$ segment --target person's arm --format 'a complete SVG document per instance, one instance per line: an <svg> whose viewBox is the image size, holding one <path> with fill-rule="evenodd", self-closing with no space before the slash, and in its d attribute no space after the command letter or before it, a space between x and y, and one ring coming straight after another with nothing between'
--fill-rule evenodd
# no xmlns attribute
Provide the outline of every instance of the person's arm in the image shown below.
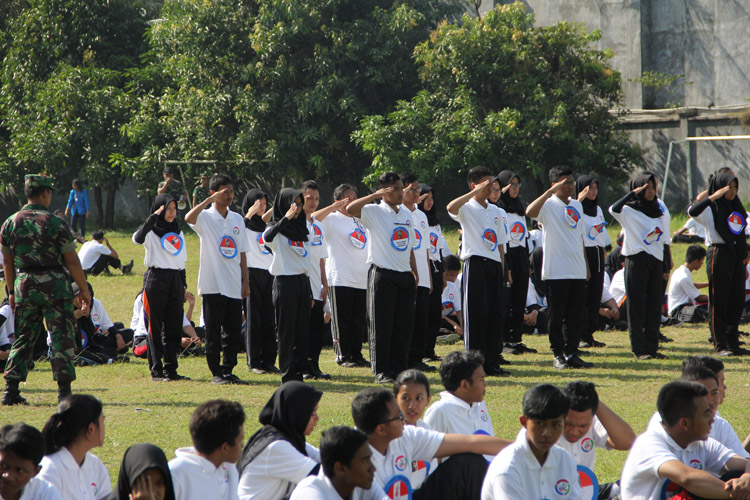
<svg viewBox="0 0 750 500"><path fill-rule="evenodd" d="M161 183L160 184L161 187L158 187L157 192L157 194L162 194L166 193L168 188L172 181L172 179L168 179L168 180Z"/></svg>
<svg viewBox="0 0 750 500"><path fill-rule="evenodd" d="M267 242L272 242L283 227L289 223L290 219L298 215L302 208L301 206L298 206L296 202L293 202L284 217L275 224L267 228L263 235L264 240Z"/></svg>
<svg viewBox="0 0 750 500"><path fill-rule="evenodd" d="M600 399L596 415L606 430L608 435L607 440L607 445L613 449L622 451L630 449L636 437L634 432L630 425L615 413L605 404Z"/></svg>
<svg viewBox="0 0 750 500"><path fill-rule="evenodd" d="M5 280L8 288L9 298L9 302L11 310L15 311L15 303L14 288L16 271L12 252L11 253L2 252L4 273L5 273Z"/></svg>
<svg viewBox="0 0 750 500"><path fill-rule="evenodd" d="M724 196L728 190L729 190L730 186L725 186L714 193L710 196L705 198L691 206L688 210L689 215L694 218L699 216L711 203L716 201Z"/></svg>
<svg viewBox="0 0 750 500"><path fill-rule="evenodd" d="M133 241L138 244L143 244L148 233L152 230L156 223L159 215L163 210L165 206L162 206L149 216L144 224L140 226L133 236Z"/></svg>
<svg viewBox="0 0 750 500"><path fill-rule="evenodd" d="M86 217L88 218L90 214L90 207L87 189L82 191L83 195L84 205L86 213Z"/></svg>
<svg viewBox="0 0 750 500"><path fill-rule="evenodd" d="M742 444L743 448L749 453L750 453L750 434L748 434Z"/></svg>
<svg viewBox="0 0 750 500"><path fill-rule="evenodd" d="M90 309L92 299L80 261L75 251L72 250L63 254L64 259L70 275L79 286L82 305L84 305ZM8 272L6 267L6 281L8 278Z"/></svg>
<svg viewBox="0 0 750 500"><path fill-rule="evenodd" d="M709 472L690 467L677 460L669 460L660 466L658 470L659 477L668 479L694 494L703 497L719 499L724 498L730 498L728 492L724 491L725 483Z"/></svg>
<svg viewBox="0 0 750 500"><path fill-rule="evenodd" d="M258 213L260 208L260 199L259 199L254 202L254 203L248 210L244 217L247 219L250 219Z"/></svg>
<svg viewBox="0 0 750 500"><path fill-rule="evenodd" d="M249 275L247 265L246 256L246 252L241 252L241 257L240 261L242 280L242 298L244 299L250 294L249 279Z"/></svg>
<svg viewBox="0 0 750 500"><path fill-rule="evenodd" d="M261 219L262 217L263 222L268 223L271 219L273 212L273 208L269 208L262 216Z"/></svg>
<svg viewBox="0 0 750 500"><path fill-rule="evenodd" d="M119 258L118 254L115 249L111 246L107 238L104 238L104 242L107 247L111 252L111 254L110 254L113 258L117 259Z"/></svg>
<svg viewBox="0 0 750 500"><path fill-rule="evenodd" d="M324 220L330 214L339 210L347 206L348 200L346 199L336 201L328 206L313 213L312 216L315 220L320 221Z"/></svg>
<svg viewBox="0 0 750 500"><path fill-rule="evenodd" d="M473 435L453 434L445 434L444 438L440 446L436 452L433 458L440 458L455 455L461 453L473 453L485 455L495 455L507 446L513 443L512 441L493 436L477 434Z"/></svg>
<svg viewBox="0 0 750 500"><path fill-rule="evenodd" d="M195 295L188 291L185 291L185 300L188 304L188 308L185 314L188 320L188 321L192 321L192 316L195 304Z"/></svg>
<svg viewBox="0 0 750 500"><path fill-rule="evenodd" d="M185 216L185 222L194 226L200 213L220 196L223 196L225 192L229 189L227 188L215 193L207 198L199 204L193 207Z"/></svg>
<svg viewBox="0 0 750 500"><path fill-rule="evenodd" d="M414 253L412 249L410 249L410 263L411 271L414 277L415 281L415 286L418 286L419 279L419 275L417 267L416 259Z"/></svg>
<svg viewBox="0 0 750 500"><path fill-rule="evenodd" d="M644 190L648 187L648 184L645 184L629 192L624 196L618 200L610 207L610 211L617 214L621 213L623 208L627 202L634 200L636 198L637 194Z"/></svg>
<svg viewBox="0 0 750 500"><path fill-rule="evenodd" d="M375 192L361 198L357 199L347 206L347 212L354 217L361 218L361 211L363 207L375 200L382 197L385 194L393 191L393 187L381 188Z"/></svg>
<svg viewBox="0 0 750 500"><path fill-rule="evenodd" d="M320 262L320 268L322 288L320 296L320 300L325 303L327 299L328 290L329 288L325 267L325 259L321 257Z"/></svg>
<svg viewBox="0 0 750 500"><path fill-rule="evenodd" d="M540 212L545 202L554 195L558 188L562 185L568 180L562 179L553 184L552 186L539 197L535 200L527 207L526 214L530 219L536 219Z"/></svg>
<svg viewBox="0 0 750 500"><path fill-rule="evenodd" d="M619 308L614 298L610 298L606 303L607 308L611 311L611 318L616 320L619 319Z"/></svg>
<svg viewBox="0 0 750 500"><path fill-rule="evenodd" d="M458 215L460 208L468 202L474 195L490 189L492 180L488 180L483 182L476 185L472 190L461 196L451 201L447 206L447 211L454 215Z"/></svg>

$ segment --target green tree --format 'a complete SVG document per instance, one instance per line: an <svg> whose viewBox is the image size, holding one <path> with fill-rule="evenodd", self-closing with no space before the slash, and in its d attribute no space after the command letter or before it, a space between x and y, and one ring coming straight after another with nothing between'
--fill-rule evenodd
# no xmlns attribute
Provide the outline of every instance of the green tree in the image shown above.
<svg viewBox="0 0 750 500"><path fill-rule="evenodd" d="M611 181L623 180L633 164L639 161L639 152L618 127L618 116L610 112L620 100L620 75L609 66L611 52L590 49L591 43L599 39L599 32L588 32L581 26L563 22L550 27L535 28L533 15L526 12L522 3L497 7L481 19L464 16L461 23L443 23L415 52L423 89L410 100L400 101L393 113L365 116L354 138L372 157L371 176L389 170L413 170L426 179L446 183L476 165L486 165L496 170L511 169L542 185L547 183L543 176L554 164L568 163L578 172L605 172Z"/></svg>

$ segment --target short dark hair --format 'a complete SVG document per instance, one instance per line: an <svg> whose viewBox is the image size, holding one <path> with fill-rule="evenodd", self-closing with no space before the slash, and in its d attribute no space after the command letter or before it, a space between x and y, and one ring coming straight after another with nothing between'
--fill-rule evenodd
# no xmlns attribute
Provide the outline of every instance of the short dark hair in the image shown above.
<svg viewBox="0 0 750 500"><path fill-rule="evenodd" d="M427 395L430 396L430 384L425 374L417 369L408 369L401 372L396 378L393 386L395 395L397 396L401 386L410 383L421 384L425 387Z"/></svg>
<svg viewBox="0 0 750 500"><path fill-rule="evenodd" d="M689 356L684 359L683 358L682 367L683 372L694 366L700 366L705 367L711 370L716 374L717 374L725 369L724 363L719 359L709 356L701 355L703 356Z"/></svg>
<svg viewBox="0 0 750 500"><path fill-rule="evenodd" d="M37 186L33 187L24 187L24 193L27 199L37 198L42 196L47 190L51 191L51 188L44 186Z"/></svg>
<svg viewBox="0 0 750 500"><path fill-rule="evenodd" d="M349 184L344 183L336 187L333 192L333 200L336 201L342 199L344 194L349 190L354 191L356 196L356 191L355 187Z"/></svg>
<svg viewBox="0 0 750 500"><path fill-rule="evenodd" d="M697 383L679 380L667 383L660 389L657 400L657 409L662 419L662 422L668 427L672 427L682 418L693 418L696 410L696 406L694 402L694 398L702 396L706 396L708 392L705 386Z"/></svg>
<svg viewBox="0 0 750 500"><path fill-rule="evenodd" d="M101 230L97 230L92 233L92 239L97 240L102 240L104 237L105 232Z"/></svg>
<svg viewBox="0 0 750 500"><path fill-rule="evenodd" d="M225 443L234 445L245 420L245 413L240 403L232 401L216 399L207 401L196 408L190 419L189 428L193 444L196 450L204 454L210 454Z"/></svg>
<svg viewBox="0 0 750 500"><path fill-rule="evenodd" d="M392 186L393 185L400 180L400 178L397 173L393 172L386 172L381 174L378 179L378 183L380 188Z"/></svg>
<svg viewBox="0 0 750 500"><path fill-rule="evenodd" d="M81 179L77 178L72 181L72 183L73 187L77 190L83 190L84 186L83 182Z"/></svg>
<svg viewBox="0 0 750 500"><path fill-rule="evenodd" d="M552 167L549 171L549 178L550 182L554 183L558 181L562 177L574 174L572 170L568 165L559 165Z"/></svg>
<svg viewBox="0 0 750 500"><path fill-rule="evenodd" d="M320 442L320 451L321 465L326 476L333 480L335 473L335 464L338 462L347 466L351 466L351 461L358 450L367 442L368 438L362 431L346 426L335 426L323 431Z"/></svg>
<svg viewBox="0 0 750 500"><path fill-rule="evenodd" d="M681 376L681 380L685 381L698 382L704 380L713 379L718 383L718 379L715 373L711 370L704 366L692 366L686 369L683 369Z"/></svg>
<svg viewBox="0 0 750 500"><path fill-rule="evenodd" d="M388 410L387 403L394 400L394 394L383 388L369 388L361 391L355 396L352 402L352 417L356 427L366 434L369 435L373 433L378 425L384 422L388 416Z"/></svg>
<svg viewBox="0 0 750 500"><path fill-rule="evenodd" d="M309 180L302 182L299 187L299 190L302 191L309 189L318 191L319 189L317 182L314 180Z"/></svg>
<svg viewBox="0 0 750 500"><path fill-rule="evenodd" d="M493 177L493 175L489 168L482 166L477 166L471 169L470 169L467 175L467 182L470 186L473 183L477 184L486 177Z"/></svg>
<svg viewBox="0 0 750 500"><path fill-rule="evenodd" d="M705 258L707 253L706 249L699 245L692 244L688 247L686 251L685 262L689 263Z"/></svg>
<svg viewBox="0 0 750 500"><path fill-rule="evenodd" d="M461 271L461 262L459 258L454 255L449 255L444 258L443 262L446 271Z"/></svg>
<svg viewBox="0 0 750 500"><path fill-rule="evenodd" d="M35 466L39 465L45 453L46 444L43 434L37 429L24 423L18 423L11 425L7 425L0 429L0 452L11 451L23 459L30 460Z"/></svg>
<svg viewBox="0 0 750 500"><path fill-rule="evenodd" d="M413 182L418 182L418 176L412 172L407 171L400 173L400 178L404 186L405 186L415 183Z"/></svg>
<svg viewBox="0 0 750 500"><path fill-rule="evenodd" d="M523 415L529 418L537 420L547 420L556 418L567 415L570 406L570 402L567 396L557 387L550 384L542 384L531 388L525 393L522 401Z"/></svg>
<svg viewBox="0 0 750 500"><path fill-rule="evenodd" d="M219 191L222 186L233 185L232 179L228 174L218 173L211 176L209 184L209 190L216 192Z"/></svg>
<svg viewBox="0 0 750 500"><path fill-rule="evenodd" d="M478 367L484 365L484 357L479 351L473 350L461 350L451 352L444 357L441 363L439 371L442 384L447 391L454 392L459 388L462 380L466 380L472 383L472 378L474 373Z"/></svg>
<svg viewBox="0 0 750 500"><path fill-rule="evenodd" d="M570 402L570 409L575 411L582 412L590 409L595 414L598 408L599 402L599 398L594 383L583 381L571 381L563 389L563 393L567 396Z"/></svg>

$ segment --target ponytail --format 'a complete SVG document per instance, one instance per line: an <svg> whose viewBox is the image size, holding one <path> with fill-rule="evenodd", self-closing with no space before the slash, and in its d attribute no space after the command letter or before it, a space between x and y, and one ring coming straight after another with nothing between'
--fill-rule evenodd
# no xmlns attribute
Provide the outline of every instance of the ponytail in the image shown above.
<svg viewBox="0 0 750 500"><path fill-rule="evenodd" d="M65 398L58 406L58 412L52 415L44 425L42 432L46 441L45 455L50 455L72 444L88 427L92 423L98 426L103 407L101 401L92 395L75 394Z"/></svg>

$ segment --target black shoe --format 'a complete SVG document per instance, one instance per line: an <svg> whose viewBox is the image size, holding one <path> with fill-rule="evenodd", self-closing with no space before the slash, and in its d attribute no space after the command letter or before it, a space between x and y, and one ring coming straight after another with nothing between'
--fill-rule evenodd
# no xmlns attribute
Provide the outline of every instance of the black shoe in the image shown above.
<svg viewBox="0 0 750 500"><path fill-rule="evenodd" d="M269 372L262 368L254 367L256 368L251 368L251 372L255 374L262 375L268 374Z"/></svg>
<svg viewBox="0 0 750 500"><path fill-rule="evenodd" d="M574 368L579 368L586 369L594 367L594 363L585 361L580 358L577 354L573 354L567 358L567 363L569 367Z"/></svg>
<svg viewBox="0 0 750 500"><path fill-rule="evenodd" d="M595 340L593 340L593 344L592 344L594 348L606 347L606 343Z"/></svg>
<svg viewBox="0 0 750 500"><path fill-rule="evenodd" d="M353 361L359 366L357 367L371 368L371 363L366 359L362 356L361 355Z"/></svg>
<svg viewBox="0 0 750 500"><path fill-rule="evenodd" d="M592 344L587 341L583 340L582 339L579 343L578 347L582 349L589 348L593 347L592 346Z"/></svg>
<svg viewBox="0 0 750 500"><path fill-rule="evenodd" d="M519 355L522 353L521 350L517 349L514 344L506 343L503 347L502 353L504 354L515 355Z"/></svg>
<svg viewBox="0 0 750 500"><path fill-rule="evenodd" d="M58 381L58 404L65 398L72 394L71 383L69 382L62 382Z"/></svg>
<svg viewBox="0 0 750 500"><path fill-rule="evenodd" d="M125 265L122 266L121 269L122 274L128 274L131 272L134 265L134 261L131 259L129 263Z"/></svg>
<svg viewBox="0 0 750 500"><path fill-rule="evenodd" d="M390 375L383 373L378 373L375 378L375 382L378 384L393 384L394 380Z"/></svg>
<svg viewBox="0 0 750 500"><path fill-rule="evenodd" d="M655 359L667 359L667 356L657 351L658 352L651 353L652 358Z"/></svg>
<svg viewBox="0 0 750 500"><path fill-rule="evenodd" d="M226 383L237 385L249 385L249 382L242 380L235 375L230 373L231 374L226 374L222 377L228 382Z"/></svg>
<svg viewBox="0 0 750 500"><path fill-rule="evenodd" d="M555 356L553 360L553 367L556 369L566 369L570 368L564 356Z"/></svg>
<svg viewBox="0 0 750 500"><path fill-rule="evenodd" d="M314 379L331 380L331 374L323 373L318 366L312 365L307 371L307 373L303 373L303 379Z"/></svg>
<svg viewBox="0 0 750 500"><path fill-rule="evenodd" d="M180 375L176 373L172 373L170 374L166 374L164 378L165 383L166 382L173 381L190 381L191 379L192 378L186 376Z"/></svg>
<svg viewBox="0 0 750 500"><path fill-rule="evenodd" d="M511 372L508 371L499 367L496 367L485 372L486 377L487 376L496 376L501 377L510 376Z"/></svg>
<svg viewBox="0 0 750 500"><path fill-rule="evenodd" d="M340 362L340 366L347 368L358 368L362 366L358 363L354 361L346 361L341 363Z"/></svg>
<svg viewBox="0 0 750 500"><path fill-rule="evenodd" d="M499 355L497 361L497 365L510 365L511 363L511 362L507 360L501 355Z"/></svg>
<svg viewBox="0 0 750 500"><path fill-rule="evenodd" d="M733 347L735 348L731 348L731 350L735 356L741 356L750 355L750 350L740 347Z"/></svg>
<svg viewBox="0 0 750 500"><path fill-rule="evenodd" d="M230 384L229 380L224 377L220 376L214 376L212 379L211 383L217 385L221 385Z"/></svg>
<svg viewBox="0 0 750 500"><path fill-rule="evenodd" d="M163 382L168 380L163 376L152 376L151 380L153 381L151 382Z"/></svg>
<svg viewBox="0 0 750 500"><path fill-rule="evenodd" d="M268 373L273 374L279 374L281 373L279 369L272 364L269 365L264 365L263 364L262 369Z"/></svg>
<svg viewBox="0 0 750 500"><path fill-rule="evenodd" d="M515 348L519 350L523 353L530 353L534 354L539 352L536 349L528 347L528 346L521 342L515 344Z"/></svg>
<svg viewBox="0 0 750 500"><path fill-rule="evenodd" d="M6 392L3 397L0 403L5 406L22 405L29 405L28 401L19 394L18 393L10 395Z"/></svg>
<svg viewBox="0 0 750 500"><path fill-rule="evenodd" d="M415 369L421 371L425 373L432 372L436 372L437 368L433 366L427 364L421 361L414 363L409 368Z"/></svg>
<svg viewBox="0 0 750 500"><path fill-rule="evenodd" d="M439 356L435 354L431 354L423 358L423 362L427 363L428 362L438 362L442 361L442 357Z"/></svg>
<svg viewBox="0 0 750 500"><path fill-rule="evenodd" d="M661 334L659 334L658 339L659 342L664 343L669 343L675 341L671 338L669 338Z"/></svg>

